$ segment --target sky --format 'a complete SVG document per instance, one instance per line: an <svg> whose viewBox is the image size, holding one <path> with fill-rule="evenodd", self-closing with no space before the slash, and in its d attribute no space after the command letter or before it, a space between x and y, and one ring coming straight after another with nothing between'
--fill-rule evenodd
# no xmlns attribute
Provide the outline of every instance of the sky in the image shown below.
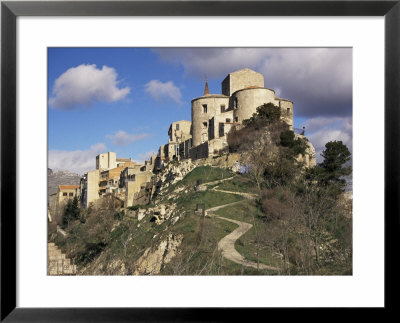
<svg viewBox="0 0 400 323"><path fill-rule="evenodd" d="M306 127L306 135L316 149L317 161L321 160L320 155L326 142L333 140L342 140L352 152L352 48L48 48L48 131L49 167L55 170L67 170L80 174L95 169L95 155L109 151L115 151L119 157L143 161L158 151L159 146L168 142L168 127L174 121L191 119L191 99L202 96L207 78L211 94L220 94L222 81L228 73L247 67L263 74L265 79L265 87L275 90L277 96L291 100L294 104L294 125L298 128Z"/></svg>

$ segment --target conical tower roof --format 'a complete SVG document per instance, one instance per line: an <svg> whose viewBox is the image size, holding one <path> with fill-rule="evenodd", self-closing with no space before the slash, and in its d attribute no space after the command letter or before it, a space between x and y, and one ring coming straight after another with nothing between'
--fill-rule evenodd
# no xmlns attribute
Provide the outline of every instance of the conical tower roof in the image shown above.
<svg viewBox="0 0 400 323"><path fill-rule="evenodd" d="M208 81L206 80L204 92L204 96L206 96L210 94L209 92Z"/></svg>

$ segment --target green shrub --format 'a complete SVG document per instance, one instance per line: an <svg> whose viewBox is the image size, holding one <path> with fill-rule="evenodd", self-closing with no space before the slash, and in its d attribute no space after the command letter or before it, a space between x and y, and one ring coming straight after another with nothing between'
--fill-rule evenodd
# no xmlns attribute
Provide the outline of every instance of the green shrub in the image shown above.
<svg viewBox="0 0 400 323"><path fill-rule="evenodd" d="M123 210L119 212L117 212L114 214L114 218L115 220L119 220L119 221L123 220L123 219L125 215L125 211Z"/></svg>
<svg viewBox="0 0 400 323"><path fill-rule="evenodd" d="M288 147L292 152L294 156L301 154L304 155L306 151L307 147L306 141L298 137L296 140L294 132L290 130L286 130L288 131L283 131L280 135L280 145L284 147Z"/></svg>
<svg viewBox="0 0 400 323"><path fill-rule="evenodd" d="M129 210L134 211L138 210L139 209L144 207L141 205L136 205L128 207Z"/></svg>

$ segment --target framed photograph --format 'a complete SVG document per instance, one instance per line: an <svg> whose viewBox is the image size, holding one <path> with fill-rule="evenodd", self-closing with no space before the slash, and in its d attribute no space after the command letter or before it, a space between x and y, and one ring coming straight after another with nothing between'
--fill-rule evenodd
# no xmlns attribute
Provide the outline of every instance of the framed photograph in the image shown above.
<svg viewBox="0 0 400 323"><path fill-rule="evenodd" d="M230 2L220 1L27 2L2 1L2 76L1 131L2 135L1 258L1 321L174 321L234 321L238 310L251 314L270 308L391 308L395 305L389 291L397 282L391 261L398 235L398 144L400 5L397 1Z"/></svg>

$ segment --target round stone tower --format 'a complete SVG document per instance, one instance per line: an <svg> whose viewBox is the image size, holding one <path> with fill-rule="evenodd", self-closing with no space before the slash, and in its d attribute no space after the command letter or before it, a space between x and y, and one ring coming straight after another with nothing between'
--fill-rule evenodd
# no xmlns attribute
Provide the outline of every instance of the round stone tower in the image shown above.
<svg viewBox="0 0 400 323"><path fill-rule="evenodd" d="M237 91L232 94L231 104L234 112L234 117L236 122L242 123L244 119L249 119L256 111L258 107L266 103L275 103L275 91L266 88L256 87L250 87L243 89Z"/></svg>
<svg viewBox="0 0 400 323"><path fill-rule="evenodd" d="M210 124L209 125L210 119L220 114L224 111L228 109L229 103L229 97L222 95L218 95L211 94L193 99L191 103L192 121L192 147L197 146L204 142L208 141L209 128Z"/></svg>

